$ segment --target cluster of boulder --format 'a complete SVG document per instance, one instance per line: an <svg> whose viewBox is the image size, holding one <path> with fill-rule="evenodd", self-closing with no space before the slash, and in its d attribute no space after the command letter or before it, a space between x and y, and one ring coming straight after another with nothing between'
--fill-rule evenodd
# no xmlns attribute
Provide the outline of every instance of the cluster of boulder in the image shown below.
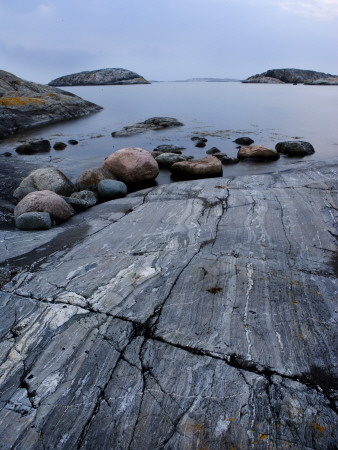
<svg viewBox="0 0 338 450"><path fill-rule="evenodd" d="M51 144L49 140L45 139L39 139L41 140L36 140L25 143L20 145L15 149L18 154L26 155L30 155L38 153L43 153L51 151ZM66 143L58 141L54 143L53 148L56 150L63 150L67 147ZM73 145L77 145L78 141L74 139L68 140L68 144Z"/></svg>
<svg viewBox="0 0 338 450"><path fill-rule="evenodd" d="M172 145L158 145L153 152L140 148L135 147L123 148L113 153L103 161L102 167L89 169L83 172L73 184L64 173L55 167L42 168L32 171L20 184L13 194L14 198L19 201L14 210L15 225L21 230L48 229L53 225L65 221L78 212L84 211L100 201L106 201L121 197L128 193L128 188L133 188L139 183L150 182L156 179L160 168L169 169L175 179L192 179L216 177L223 176L222 164L235 164L241 160L250 159L258 161L272 161L280 158L280 153L290 156L303 156L314 153L314 149L310 143L301 141L290 141L277 143L274 151L259 145L251 145L254 141L246 136L235 140L239 148L237 158L231 158L215 147L207 150L207 157L194 160L192 156L186 156L182 154L183 147ZM207 138L194 136L192 139L196 144L201 143L206 144ZM40 140L42 151L46 151L49 141ZM33 147L31 143L26 145Z"/></svg>

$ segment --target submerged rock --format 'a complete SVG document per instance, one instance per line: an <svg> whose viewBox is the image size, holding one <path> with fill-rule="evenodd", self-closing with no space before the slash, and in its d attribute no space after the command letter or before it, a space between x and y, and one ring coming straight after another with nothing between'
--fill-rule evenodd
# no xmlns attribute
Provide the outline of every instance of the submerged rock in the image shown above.
<svg viewBox="0 0 338 450"><path fill-rule="evenodd" d="M174 118L164 117L153 117L142 122L132 125L124 127L122 130L111 133L113 137L125 137L145 132L151 130L160 130L168 128L181 126L185 125Z"/></svg>
<svg viewBox="0 0 338 450"><path fill-rule="evenodd" d="M249 137L240 137L236 139L232 142L234 142L241 145L250 145L255 142L253 141L255 140L253 140Z"/></svg>
<svg viewBox="0 0 338 450"><path fill-rule="evenodd" d="M281 142L276 144L275 148L276 148L277 152L290 156L306 156L315 153L315 151L313 147L309 142L301 141L284 141L286 142Z"/></svg>
<svg viewBox="0 0 338 450"><path fill-rule="evenodd" d="M155 159L158 164L160 168L170 168L174 163L178 162L182 162L187 160L187 157L174 153L166 153L155 156Z"/></svg>
<svg viewBox="0 0 338 450"><path fill-rule="evenodd" d="M32 171L27 177L22 180L18 188L13 193L14 198L21 199L29 193L36 191L43 191L45 190L52 191L59 195L68 196L75 191L75 187L71 181L58 169L53 167L49 167L47 168L43 168Z"/></svg>
<svg viewBox="0 0 338 450"><path fill-rule="evenodd" d="M119 180L127 184L136 183L155 179L159 173L159 168L157 163L153 156L147 150L135 147L130 147L121 149L110 155L104 162L102 168L115 176Z"/></svg>
<svg viewBox="0 0 338 450"><path fill-rule="evenodd" d="M30 212L45 212L49 213L52 219L58 222L64 221L68 219L73 214L69 206L65 200L54 192L47 190L32 192L26 195L16 206L14 210L14 217L16 221L19 216L25 213Z"/></svg>
<svg viewBox="0 0 338 450"><path fill-rule="evenodd" d="M56 142L53 146L54 149L57 150L64 150L67 146L68 145L62 142Z"/></svg>
<svg viewBox="0 0 338 450"><path fill-rule="evenodd" d="M51 148L51 145L49 140L43 139L41 140L31 141L28 143L20 145L16 148L16 152L20 154L28 155L36 153L42 153L49 152Z"/></svg>
<svg viewBox="0 0 338 450"><path fill-rule="evenodd" d="M118 68L105 68L107 69L102 69L90 71L85 71L63 76L53 80L48 84L51 86L75 86L98 85L110 85L133 84L151 84L147 80L138 74L129 70Z"/></svg>
<svg viewBox="0 0 338 450"><path fill-rule="evenodd" d="M280 155L275 151L267 148L260 145L257 145L253 146L245 147L241 148L238 152L237 157L240 160L251 158L259 160L275 160L279 159Z"/></svg>
<svg viewBox="0 0 338 450"><path fill-rule="evenodd" d="M153 151L155 152L170 153L175 153L180 154L183 152L180 150L184 150L186 148L174 145L164 144L165 145L160 145L156 147Z"/></svg>
<svg viewBox="0 0 338 450"><path fill-rule="evenodd" d="M101 110L102 107L87 101L71 93L56 88L27 81L7 72L0 70L0 90L1 94L0 101L0 138L6 137L22 129L30 128L34 126L48 124L56 121L65 120L86 115L93 112Z"/></svg>
<svg viewBox="0 0 338 450"><path fill-rule="evenodd" d="M207 156L207 157L200 159L189 161L182 162L178 162L172 165L170 169L172 173L176 178L183 179L193 179L215 177L222 176L222 164L218 159L213 156Z"/></svg>

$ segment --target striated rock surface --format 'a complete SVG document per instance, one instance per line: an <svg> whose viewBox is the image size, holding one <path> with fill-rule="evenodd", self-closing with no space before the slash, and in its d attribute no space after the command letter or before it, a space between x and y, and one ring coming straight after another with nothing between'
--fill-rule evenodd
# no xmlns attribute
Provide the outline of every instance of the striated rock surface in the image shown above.
<svg viewBox="0 0 338 450"><path fill-rule="evenodd" d="M34 233L34 239L22 239L27 233L2 232L0 258L7 279L1 290L0 402L0 432L2 446L6 448L112 449L190 449L194 448L227 449L335 449L337 438L334 367L337 354L334 338L337 264L334 222L337 215L337 164L305 162L288 171L266 175L211 179L177 183L150 189L99 205L59 227Z"/></svg>
<svg viewBox="0 0 338 450"><path fill-rule="evenodd" d="M304 83L304 84L309 85L338 85L338 76L330 76L326 78L320 78L313 81L309 81Z"/></svg>
<svg viewBox="0 0 338 450"><path fill-rule="evenodd" d="M243 81L243 83L304 83L308 84L320 79L327 79L335 76L333 75L315 71L290 68L285 69L272 69L260 74L255 75L250 77Z"/></svg>
<svg viewBox="0 0 338 450"><path fill-rule="evenodd" d="M24 80L10 73L0 70L0 138L6 137L20 130L30 128L34 126L48 124L56 121L65 120L86 115L93 112L101 110L102 107L87 101L71 93L59 89L36 83Z"/></svg>
<svg viewBox="0 0 338 450"><path fill-rule="evenodd" d="M107 69L102 69L90 71L85 71L78 73L63 76L53 80L48 84L51 86L74 86L97 85L110 85L133 84L150 84L149 81L145 80L142 76L132 71L121 68L105 68Z"/></svg>

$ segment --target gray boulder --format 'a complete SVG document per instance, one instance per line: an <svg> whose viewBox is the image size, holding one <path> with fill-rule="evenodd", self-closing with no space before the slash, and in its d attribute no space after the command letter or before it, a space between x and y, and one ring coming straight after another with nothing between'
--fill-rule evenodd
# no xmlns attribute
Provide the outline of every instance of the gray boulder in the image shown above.
<svg viewBox="0 0 338 450"><path fill-rule="evenodd" d="M101 197L106 200L110 200L122 197L126 195L127 193L127 188L126 184L120 181L114 180L110 180L106 179L108 180L103 180L99 182L98 187L98 192Z"/></svg>
<svg viewBox="0 0 338 450"><path fill-rule="evenodd" d="M97 85L110 85L133 84L150 84L149 81L145 80L142 76L132 71L121 68L108 68L91 71L85 71L63 76L53 80L48 84L51 86L74 86Z"/></svg>
<svg viewBox="0 0 338 450"><path fill-rule="evenodd" d="M6 137L20 130L51 123L56 121L65 120L86 115L93 112L101 110L101 107L93 103L86 101L79 97L71 93L56 88L27 81L20 78L10 73L0 70L0 138Z"/></svg>
<svg viewBox="0 0 338 450"><path fill-rule="evenodd" d="M137 134L145 132L151 130L162 130L167 128L183 126L184 124L180 122L175 118L163 117L155 117L147 119L143 122L138 123L128 126L124 127L122 130L118 131L112 133L112 137L126 137Z"/></svg>
<svg viewBox="0 0 338 450"><path fill-rule="evenodd" d="M50 214L47 212L28 212L22 214L18 217L17 217L15 221L16 227L22 230L43 230L50 229L52 225Z"/></svg>
<svg viewBox="0 0 338 450"><path fill-rule="evenodd" d="M164 153L157 156L156 155L155 159L158 164L160 168L169 168L175 163L185 161L187 160L187 157L174 153Z"/></svg>
<svg viewBox="0 0 338 450"><path fill-rule="evenodd" d="M87 190L83 190L79 192L73 192L75 193L71 194L70 198L78 199L86 202L89 208L90 207L95 206L97 203L97 193L96 195L93 191Z"/></svg>
<svg viewBox="0 0 338 450"><path fill-rule="evenodd" d="M295 157L311 155L311 154L315 153L315 151L313 147L309 142L301 141L284 141L286 142L281 142L276 144L275 148L279 154L280 153L290 156L295 156Z"/></svg>
<svg viewBox="0 0 338 450"><path fill-rule="evenodd" d="M73 184L59 169L52 167L43 168L32 171L27 177L23 179L18 188L13 193L14 198L21 199L30 192L48 190L54 192L59 195L68 196L74 192L75 188Z"/></svg>

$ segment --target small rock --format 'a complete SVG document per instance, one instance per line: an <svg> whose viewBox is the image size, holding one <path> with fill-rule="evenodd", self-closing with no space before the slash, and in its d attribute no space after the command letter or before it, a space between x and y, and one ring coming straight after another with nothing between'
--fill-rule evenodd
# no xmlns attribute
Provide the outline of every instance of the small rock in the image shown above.
<svg viewBox="0 0 338 450"><path fill-rule="evenodd" d="M56 142L53 147L56 150L62 150L66 148L68 146L65 143L61 142Z"/></svg>
<svg viewBox="0 0 338 450"><path fill-rule="evenodd" d="M275 148L279 154L280 153L290 156L297 156L299 157L313 154L315 151L313 147L309 142L301 141L284 141L286 142L281 142L276 144Z"/></svg>
<svg viewBox="0 0 338 450"><path fill-rule="evenodd" d="M3 152L5 153L1 154L1 156L9 157L12 156L12 153L8 152Z"/></svg>
<svg viewBox="0 0 338 450"><path fill-rule="evenodd" d="M16 147L15 151L19 154L26 155L34 154L35 152L33 147L29 144L22 144L17 147Z"/></svg>
<svg viewBox="0 0 338 450"><path fill-rule="evenodd" d="M78 177L75 183L77 189L80 191L86 190L87 191L97 191L97 186L99 182L105 179L117 179L114 175L108 171L101 168L93 168L85 171Z"/></svg>
<svg viewBox="0 0 338 450"><path fill-rule="evenodd" d="M23 144L19 146L16 148L16 152L20 154L24 154L28 155L29 154L40 153L49 152L51 148L50 140L46 140L42 139L44 140L31 141L27 144Z"/></svg>
<svg viewBox="0 0 338 450"><path fill-rule="evenodd" d="M68 139L68 143L71 145L77 145L78 143L78 141L74 139L70 139L69 141Z"/></svg>
<svg viewBox="0 0 338 450"><path fill-rule="evenodd" d="M156 178L159 172L158 164L151 154L147 150L134 147L121 149L110 155L104 162L102 168L109 171L111 173L119 180L127 184L152 180Z"/></svg>
<svg viewBox="0 0 338 450"><path fill-rule="evenodd" d="M79 192L75 192L69 197L82 200L86 202L89 208L97 204L98 199L97 198L97 193L96 195L93 191L87 190L83 190Z"/></svg>
<svg viewBox="0 0 338 450"><path fill-rule="evenodd" d="M198 136L194 136L190 138L192 139L190 140L195 141L200 141L207 142L207 139L203 137Z"/></svg>
<svg viewBox="0 0 338 450"><path fill-rule="evenodd" d="M22 230L43 230L50 229L52 225L50 214L47 212L38 212L32 211L34 212L29 212L21 214L15 221L16 227Z"/></svg>
<svg viewBox="0 0 338 450"><path fill-rule="evenodd" d="M222 164L218 159L213 156L208 156L201 159L190 161L178 162L172 165L170 169L173 175L178 178L183 179L192 179L214 177L222 176Z"/></svg>
<svg viewBox="0 0 338 450"><path fill-rule="evenodd" d="M214 155L217 153L218 153L222 152L216 147L213 147L206 151L207 154Z"/></svg>
<svg viewBox="0 0 338 450"><path fill-rule="evenodd" d="M238 152L237 157L239 160L243 160L249 158L253 158L259 160L275 160L280 158L279 154L275 151L264 147L259 145L255 145L257 146L242 147Z"/></svg>
<svg viewBox="0 0 338 450"><path fill-rule="evenodd" d="M253 140L249 137L241 137L236 139L232 142L234 142L241 145L250 145L255 142L253 141L255 140Z"/></svg>
<svg viewBox="0 0 338 450"><path fill-rule="evenodd" d="M186 148L173 145L159 145L153 150L157 152L168 153L175 153L180 154L183 152L180 150L184 150Z"/></svg>
<svg viewBox="0 0 338 450"><path fill-rule="evenodd" d="M63 197L65 196L61 197L66 201L69 206L74 210L74 213L79 212L81 212L87 210L89 207L88 203L85 201L84 200L72 197Z"/></svg>
<svg viewBox="0 0 338 450"><path fill-rule="evenodd" d="M222 160L223 157L227 157L228 156L224 153L221 152L213 154L213 156L220 160Z"/></svg>
<svg viewBox="0 0 338 450"><path fill-rule="evenodd" d="M159 156L163 154L163 152L157 151L152 151L154 152L150 152L150 153L155 159Z"/></svg>
<svg viewBox="0 0 338 450"><path fill-rule="evenodd" d="M59 222L67 220L72 214L72 212L69 206L63 198L54 192L47 190L43 190L29 193L18 203L14 209L14 217L16 221L19 216L25 213L30 212L48 212L50 215L52 220Z"/></svg>
<svg viewBox="0 0 338 450"><path fill-rule="evenodd" d="M98 187L98 191L100 196L106 200L110 200L122 197L127 194L127 188L126 184L120 181L114 180L103 180L99 182Z"/></svg>
<svg viewBox="0 0 338 450"><path fill-rule="evenodd" d="M123 137L145 132L145 131L150 130L158 130L166 128L173 127L183 126L183 123L180 122L173 118L165 117L155 117L148 119L143 122L137 123L133 125L124 127L122 130L118 131L112 133L112 137Z"/></svg>
<svg viewBox="0 0 338 450"><path fill-rule="evenodd" d="M27 177L23 179L18 188L14 191L13 196L17 199L22 199L26 195L31 192L38 191L42 191L46 190L55 192L57 194L67 196L74 192L75 188L72 182L58 169L53 167L43 168L32 171Z"/></svg>
<svg viewBox="0 0 338 450"><path fill-rule="evenodd" d="M220 160L222 164L226 165L235 164L239 162L239 159L237 158L232 158L227 156L223 156Z"/></svg>
<svg viewBox="0 0 338 450"><path fill-rule="evenodd" d="M178 154L172 153L163 153L161 154L155 158L160 168L170 168L174 163L179 162L186 161L186 157L183 156Z"/></svg>

